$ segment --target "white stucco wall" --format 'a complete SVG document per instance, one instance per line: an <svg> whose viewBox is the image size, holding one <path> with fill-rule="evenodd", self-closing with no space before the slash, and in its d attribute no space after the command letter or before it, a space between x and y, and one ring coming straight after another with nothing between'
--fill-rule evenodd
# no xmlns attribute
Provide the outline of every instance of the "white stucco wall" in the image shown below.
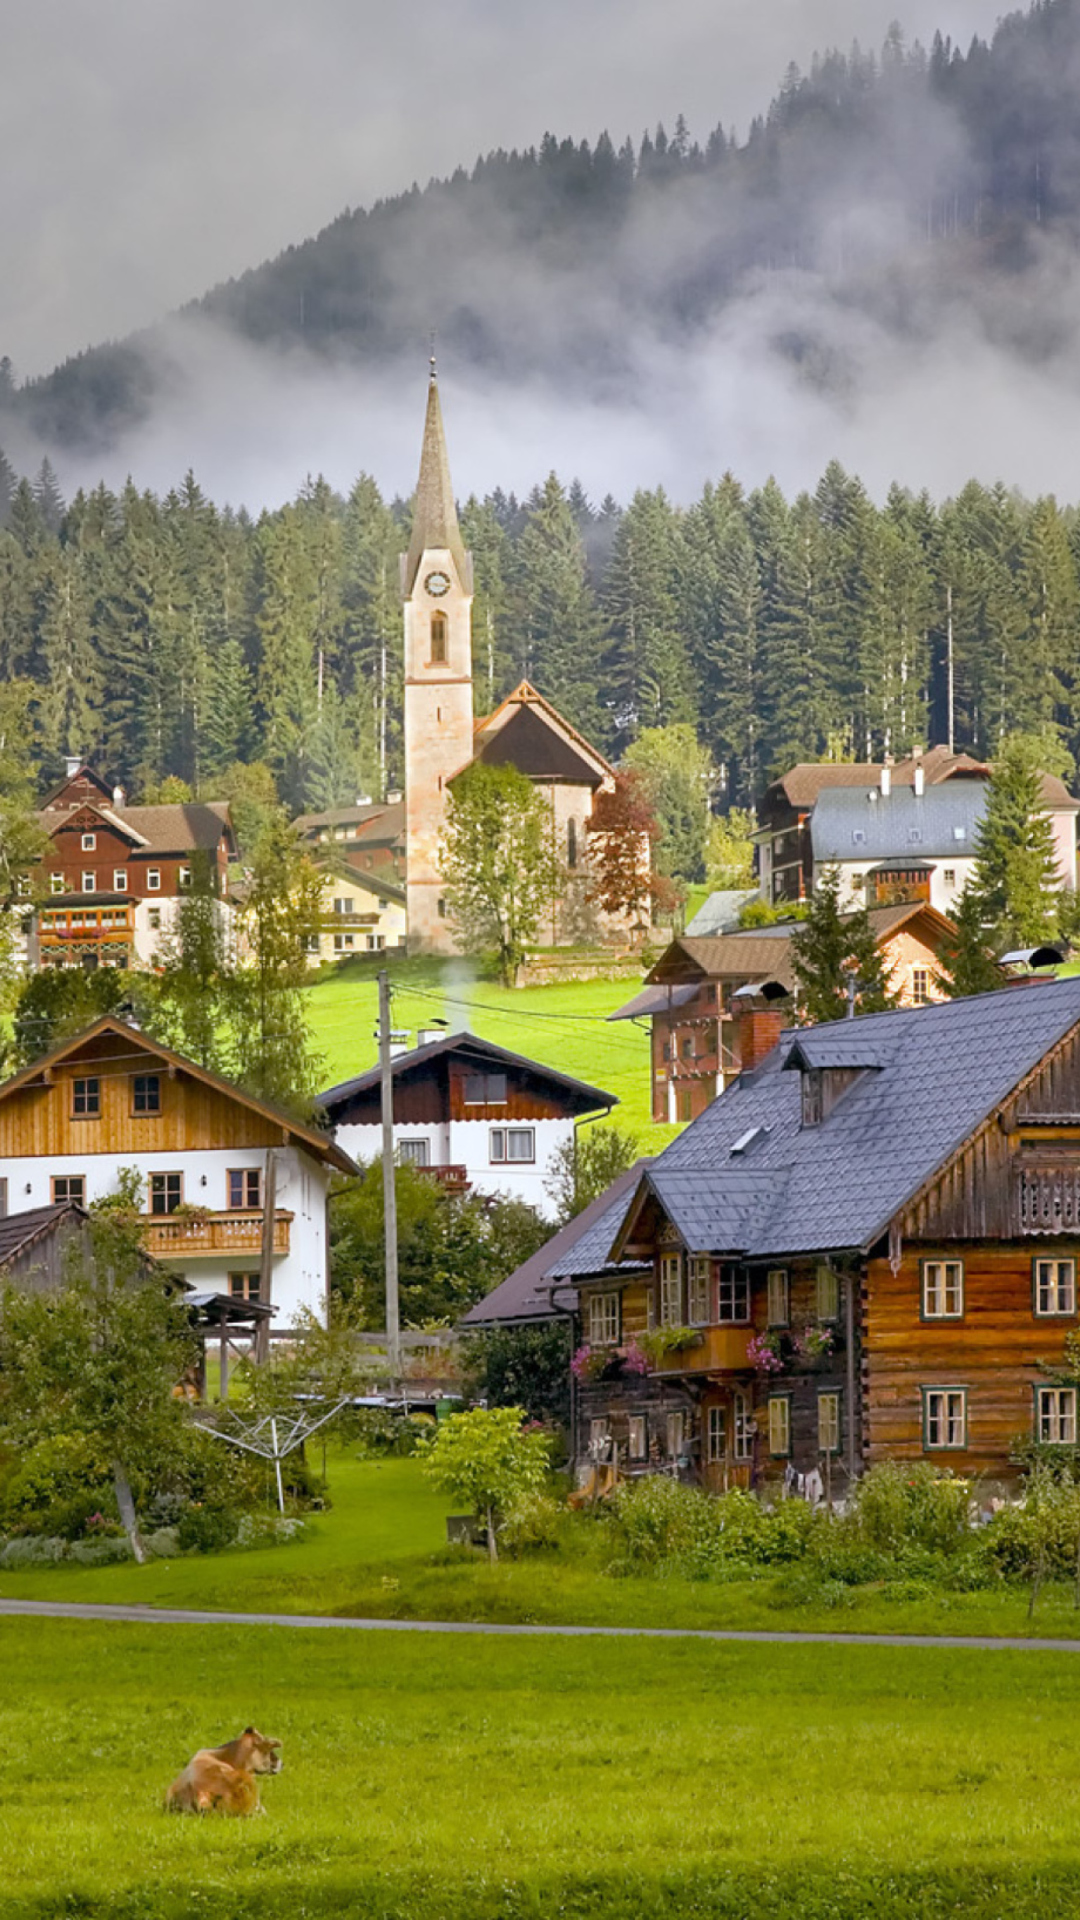
<svg viewBox="0 0 1080 1920"><path fill-rule="evenodd" d="M547 1218L553 1215L553 1206L545 1187L557 1149L573 1139L574 1123L572 1118L515 1121L477 1120L395 1127L395 1144L423 1138L429 1142L429 1165L464 1165L470 1185L476 1193L523 1200ZM535 1158L531 1163L491 1161L491 1134L497 1128L526 1128L532 1129L535 1141ZM381 1154L381 1127L376 1124L342 1125L335 1130L336 1143L360 1163L370 1162Z"/></svg>
<svg viewBox="0 0 1080 1920"><path fill-rule="evenodd" d="M256 1167L265 1173L266 1151L255 1147L205 1151L41 1156L0 1159L0 1179L7 1178L8 1210L13 1213L51 1204L53 1177L83 1175L88 1203L115 1192L120 1168L135 1166L146 1183L151 1172L183 1172L182 1201L217 1213L229 1211L227 1171ZM329 1174L323 1164L294 1148L276 1148L275 1210L292 1212L289 1254L274 1257L272 1283L275 1330L294 1325L300 1307L325 1318L327 1279L326 1202ZM228 1273L259 1270L257 1252L171 1255L163 1263L179 1272L201 1290L228 1291Z"/></svg>
<svg viewBox="0 0 1080 1920"><path fill-rule="evenodd" d="M963 892L975 863L974 858L969 856L935 858L930 881L930 905L950 917ZM840 902L843 907L852 908L876 904L865 892L865 875L883 863L875 860L840 862ZM832 863L819 863L814 868L814 890L820 886L822 877ZM946 873L955 875L951 883L946 882ZM862 882L857 888L853 883L857 876ZM913 853L912 860L914 865L918 857Z"/></svg>

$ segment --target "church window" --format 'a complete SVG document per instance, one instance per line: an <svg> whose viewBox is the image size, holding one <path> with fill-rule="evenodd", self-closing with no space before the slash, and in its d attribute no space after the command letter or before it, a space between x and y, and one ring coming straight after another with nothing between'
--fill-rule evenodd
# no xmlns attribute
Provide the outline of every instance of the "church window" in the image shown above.
<svg viewBox="0 0 1080 1920"><path fill-rule="evenodd" d="M567 864L570 869L576 868L578 861L578 848L577 823L572 816L567 823Z"/></svg>
<svg viewBox="0 0 1080 1920"><path fill-rule="evenodd" d="M448 625L446 615L439 610L431 614L431 649L430 656L431 664L446 664L448 645Z"/></svg>

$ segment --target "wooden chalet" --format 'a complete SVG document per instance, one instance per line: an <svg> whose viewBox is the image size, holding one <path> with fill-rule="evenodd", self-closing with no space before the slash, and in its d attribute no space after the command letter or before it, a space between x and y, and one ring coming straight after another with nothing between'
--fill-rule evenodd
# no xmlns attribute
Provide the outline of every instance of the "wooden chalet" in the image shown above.
<svg viewBox="0 0 1080 1920"><path fill-rule="evenodd" d="M624 1464L661 1464L718 1485L828 1472L834 1489L880 1459L926 1460L959 1473L1008 1477L1017 1439L1072 1446L1078 1438L1077 1388L1054 1377L1069 1332L1080 1328L1080 979L1072 979L788 1032L755 1070L740 1077L642 1174L597 1272L576 1277L579 1336L599 1344L611 1362L578 1391L578 1451L609 1447ZM625 1368L625 1355L646 1331L662 1347L648 1375Z"/></svg>
<svg viewBox="0 0 1080 1920"><path fill-rule="evenodd" d="M757 1064L790 1020L796 988L790 944L795 922L704 937L684 935L674 940L648 974L643 990L609 1019L650 1020L653 1121L675 1123L693 1120L740 1072ZM941 997L935 975L942 949L952 932L952 922L928 904L903 902L871 909L868 918L903 1005L925 1005Z"/></svg>

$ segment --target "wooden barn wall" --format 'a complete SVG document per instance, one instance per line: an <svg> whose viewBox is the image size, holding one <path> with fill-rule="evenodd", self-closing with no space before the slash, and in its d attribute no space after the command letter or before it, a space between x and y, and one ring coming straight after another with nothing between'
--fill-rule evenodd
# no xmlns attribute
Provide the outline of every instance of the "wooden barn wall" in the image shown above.
<svg viewBox="0 0 1080 1920"><path fill-rule="evenodd" d="M921 1239L986 1239L1004 1241L1020 1236L1018 1183L1020 1166L1065 1159L1080 1169L1080 1040L1072 1035L1041 1067L1000 1116L987 1123L911 1208L903 1221L903 1236ZM1072 1138L1060 1123L1073 1115L1077 1122ZM1040 1137L1039 1117L1058 1124Z"/></svg>
<svg viewBox="0 0 1080 1920"><path fill-rule="evenodd" d="M0 1104L0 1159L28 1156L59 1156L258 1147L282 1145L282 1128L222 1093L180 1074L170 1079L167 1068L140 1051L124 1055L114 1039L74 1064L57 1065L53 1085L32 1085L13 1093ZM158 1072L160 1079L161 1112L154 1117L133 1114L133 1075ZM73 1080L95 1074L100 1080L101 1116L96 1118L77 1118L72 1114Z"/></svg>
<svg viewBox="0 0 1080 1920"><path fill-rule="evenodd" d="M868 1262L865 1312L863 1378L864 1420L869 1465L888 1457L904 1460L925 1459L964 1474L980 1471L1006 1474L1014 1436L1033 1432L1033 1387L1048 1378L1039 1365L1061 1363L1065 1334L1078 1326L1077 1318L1035 1318L1031 1262L1041 1254L1080 1258L1080 1243L1032 1240L1011 1246L946 1243L905 1244L897 1274L884 1256ZM922 1387L965 1388L967 1393L968 1445L965 1451L924 1450ZM922 1259L946 1256L964 1260L964 1316L958 1321L922 1319Z"/></svg>

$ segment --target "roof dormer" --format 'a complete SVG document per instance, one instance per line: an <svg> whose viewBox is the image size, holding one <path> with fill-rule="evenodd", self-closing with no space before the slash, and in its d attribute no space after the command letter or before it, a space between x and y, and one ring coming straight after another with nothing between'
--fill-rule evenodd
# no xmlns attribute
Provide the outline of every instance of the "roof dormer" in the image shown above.
<svg viewBox="0 0 1080 1920"><path fill-rule="evenodd" d="M869 1072L879 1071L885 1063L880 1049L861 1039L857 1032L849 1032L845 1022L842 1031L831 1026L819 1032L811 1030L795 1039L783 1064L783 1071L797 1070L801 1077L801 1118L803 1127L817 1126L826 1119L846 1092Z"/></svg>

